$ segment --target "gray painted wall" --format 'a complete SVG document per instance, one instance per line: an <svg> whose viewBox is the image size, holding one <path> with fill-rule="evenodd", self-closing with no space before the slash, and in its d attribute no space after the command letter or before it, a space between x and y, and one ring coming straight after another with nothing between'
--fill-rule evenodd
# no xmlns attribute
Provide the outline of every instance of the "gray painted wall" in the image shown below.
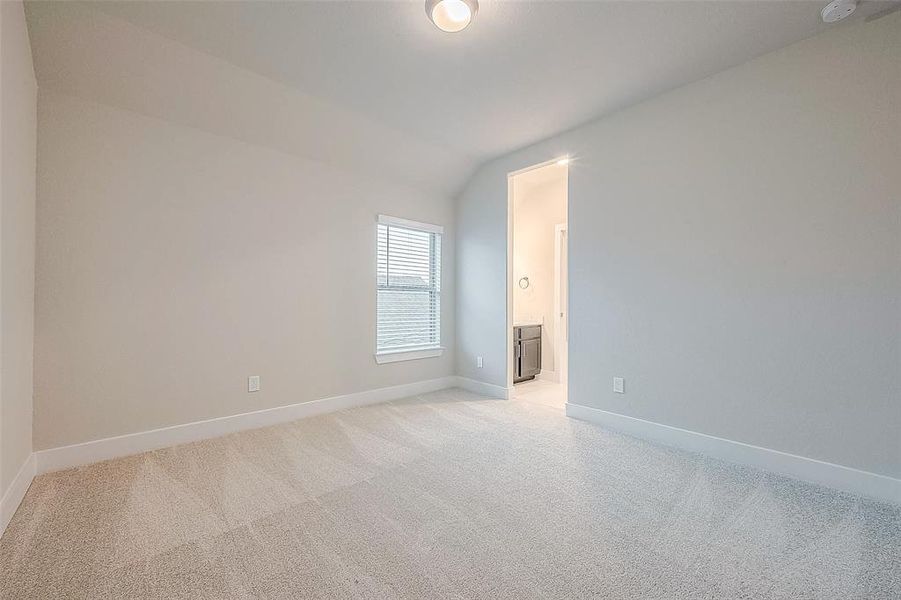
<svg viewBox="0 0 901 600"><path fill-rule="evenodd" d="M565 154L573 155L569 193L570 255L570 402L896 477L901 476L901 99L901 13L872 22L848 24L492 162L474 176L458 203L457 369L460 375L498 385L505 385L506 233L507 173ZM612 377L625 377L626 395L612 394ZM476 369L476 355L484 356L484 369Z"/></svg>
<svg viewBox="0 0 901 600"><path fill-rule="evenodd" d="M38 201L35 360L35 446L38 450L151 429L445 376L454 374L454 201L252 144L41 89L38 113ZM443 225L442 344L448 349L442 357L380 365L374 362L376 215L382 213ZM262 392L246 393L248 375L262 376Z"/></svg>
<svg viewBox="0 0 901 600"><path fill-rule="evenodd" d="M32 451L33 330L34 326L35 192L36 86L22 2L0 2L0 51L2 79L0 105L0 136L2 140L2 153L0 157L0 215L0 498L4 494Z"/></svg>

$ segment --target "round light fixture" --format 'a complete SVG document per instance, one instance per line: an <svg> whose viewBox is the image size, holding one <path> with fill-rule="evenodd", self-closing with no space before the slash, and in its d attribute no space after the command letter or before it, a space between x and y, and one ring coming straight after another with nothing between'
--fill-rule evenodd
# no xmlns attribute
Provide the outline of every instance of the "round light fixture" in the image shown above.
<svg viewBox="0 0 901 600"><path fill-rule="evenodd" d="M857 0L834 0L821 10L821 14L822 20L826 23L834 23L851 15L855 10L857 6Z"/></svg>
<svg viewBox="0 0 901 600"><path fill-rule="evenodd" d="M478 10L478 0L426 0L425 9L429 18L437 27L443 31L452 33L461 31L469 25Z"/></svg>

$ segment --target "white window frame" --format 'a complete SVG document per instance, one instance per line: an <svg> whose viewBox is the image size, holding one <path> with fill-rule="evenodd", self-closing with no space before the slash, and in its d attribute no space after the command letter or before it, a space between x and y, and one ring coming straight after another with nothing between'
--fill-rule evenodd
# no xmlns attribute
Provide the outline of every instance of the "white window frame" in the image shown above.
<svg viewBox="0 0 901 600"><path fill-rule="evenodd" d="M441 326L440 303L437 318L439 333L439 344L433 347L391 350L378 350L378 335L376 331L375 339L375 359L378 364L383 364L404 361L438 357L443 354L444 347L440 346L440 330ZM402 218L379 214L377 220L376 239L378 235L378 225L395 226L430 233L434 233L443 236L444 230L442 226L429 223L420 222ZM376 276L376 330L378 327L378 291L380 287ZM439 275L442 257L440 254L437 258L439 265ZM438 290L439 298L441 294L441 287L439 282ZM443 254L443 242L441 246Z"/></svg>

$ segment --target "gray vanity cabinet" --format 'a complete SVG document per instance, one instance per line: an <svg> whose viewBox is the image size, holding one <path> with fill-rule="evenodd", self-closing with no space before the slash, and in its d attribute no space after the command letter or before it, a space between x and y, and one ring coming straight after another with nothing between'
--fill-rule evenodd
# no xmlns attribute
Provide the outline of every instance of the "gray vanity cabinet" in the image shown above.
<svg viewBox="0 0 901 600"><path fill-rule="evenodd" d="M514 326L514 363L515 369L514 382L518 382L533 379L540 373L541 365L541 325L532 325L528 326Z"/></svg>

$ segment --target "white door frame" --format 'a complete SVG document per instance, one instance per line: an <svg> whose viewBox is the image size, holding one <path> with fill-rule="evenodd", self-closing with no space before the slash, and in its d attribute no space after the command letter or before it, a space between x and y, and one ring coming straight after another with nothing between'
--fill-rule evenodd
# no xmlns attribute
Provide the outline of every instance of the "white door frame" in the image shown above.
<svg viewBox="0 0 901 600"><path fill-rule="evenodd" d="M565 222L555 226L554 267L554 317L555 333L554 348L555 378L557 382L566 385L568 368L568 325L569 321L568 300L568 226Z"/></svg>
<svg viewBox="0 0 901 600"><path fill-rule="evenodd" d="M508 189L507 208L507 241L506 264L506 346L507 362L506 395L509 399L512 395L515 366L514 361L513 338L513 287L514 283L513 260L514 236L513 227L514 205L514 177L526 172L554 164L559 164L562 159L568 160L568 156L554 158L522 169L509 172L507 176ZM568 186L569 169L567 169L567 223L569 211Z"/></svg>

